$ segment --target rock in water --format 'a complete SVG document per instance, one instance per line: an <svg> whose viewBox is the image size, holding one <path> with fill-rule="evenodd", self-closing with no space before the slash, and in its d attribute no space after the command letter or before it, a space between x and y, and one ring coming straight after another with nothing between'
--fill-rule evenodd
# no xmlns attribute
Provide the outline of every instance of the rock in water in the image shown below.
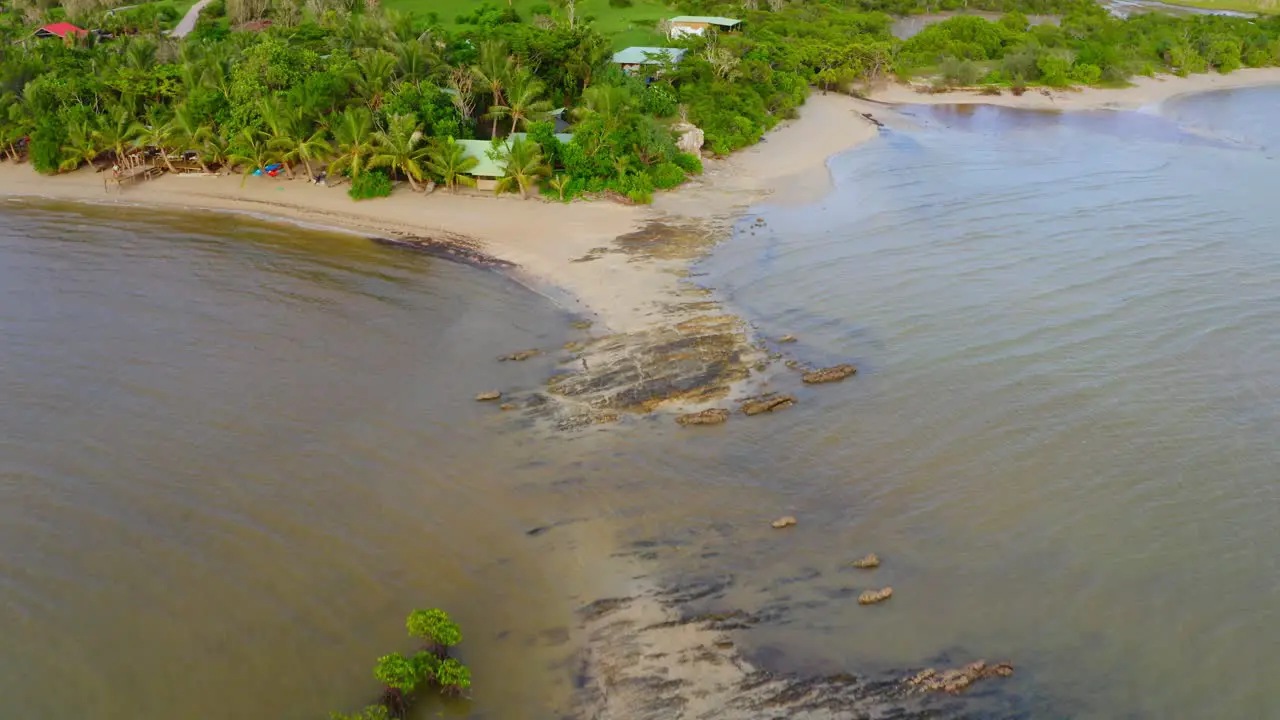
<svg viewBox="0 0 1280 720"><path fill-rule="evenodd" d="M858 597L858 603L862 605L867 605L879 603L889 599L893 593L892 587L886 587L880 590L872 590L864 592Z"/></svg>
<svg viewBox="0 0 1280 720"><path fill-rule="evenodd" d="M524 361L540 354L540 351L536 349L530 349L510 354L499 358L500 361Z"/></svg>
<svg viewBox="0 0 1280 720"><path fill-rule="evenodd" d="M804 374L802 377L803 382L809 384L818 384L838 381L857 373L857 368L847 363L835 366L816 370Z"/></svg>
<svg viewBox="0 0 1280 720"><path fill-rule="evenodd" d="M676 144L679 151L695 155L700 154L705 141L705 135L702 130L690 123L684 121L672 126L672 130L679 135Z"/></svg>
<svg viewBox="0 0 1280 720"><path fill-rule="evenodd" d="M501 396L501 391L493 390L480 393L475 396L475 401L490 401L499 399Z"/></svg>
<svg viewBox="0 0 1280 720"><path fill-rule="evenodd" d="M504 403L500 405L500 410L507 411L517 410L517 405L513 403Z"/></svg>
<svg viewBox="0 0 1280 720"><path fill-rule="evenodd" d="M788 334L781 337L776 341L779 343L793 343L797 342L796 335Z"/></svg>
<svg viewBox="0 0 1280 720"><path fill-rule="evenodd" d="M681 415L676 418L677 423L681 425L713 425L723 423L727 421L729 414L728 410L717 408L713 408L698 412Z"/></svg>
<svg viewBox="0 0 1280 720"><path fill-rule="evenodd" d="M932 668L926 669L907 679L906 684L918 687L927 691L944 692L957 695L978 680L995 677L1010 677L1013 673L1013 667L1008 661L989 665L984 660L979 660L958 669L950 669L940 672Z"/></svg>
<svg viewBox="0 0 1280 720"><path fill-rule="evenodd" d="M861 569L872 569L880 566L880 561L875 553L869 553L869 554L853 562L851 566Z"/></svg>
<svg viewBox="0 0 1280 720"><path fill-rule="evenodd" d="M785 516L776 520L771 523L772 527L776 529L781 529L795 525L797 522L796 518L792 516Z"/></svg>
<svg viewBox="0 0 1280 720"><path fill-rule="evenodd" d="M742 412L749 416L785 408L795 404L796 398L792 395L768 394L746 399L741 406Z"/></svg>

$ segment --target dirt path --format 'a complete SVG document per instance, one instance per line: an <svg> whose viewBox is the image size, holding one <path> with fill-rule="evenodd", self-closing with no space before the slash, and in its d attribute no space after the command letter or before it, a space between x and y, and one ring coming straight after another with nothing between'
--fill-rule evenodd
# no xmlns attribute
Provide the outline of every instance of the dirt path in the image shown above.
<svg viewBox="0 0 1280 720"><path fill-rule="evenodd" d="M183 38L194 30L197 21L200 13L212 0L200 0L188 10L186 14L171 32L170 35L176 38Z"/></svg>

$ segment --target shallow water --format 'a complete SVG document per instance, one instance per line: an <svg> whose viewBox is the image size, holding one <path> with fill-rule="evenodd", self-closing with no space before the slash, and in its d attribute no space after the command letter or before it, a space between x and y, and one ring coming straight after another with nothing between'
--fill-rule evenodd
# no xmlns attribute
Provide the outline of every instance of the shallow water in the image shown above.
<svg viewBox="0 0 1280 720"><path fill-rule="evenodd" d="M766 228L748 227L704 265L705 279L751 315L766 335L797 334L799 355L821 362L854 359L863 367L855 383L824 394L772 428L783 458L771 470L786 481L797 515L817 526L752 559L780 576L813 564L823 577L790 586L793 603L816 601L789 625L760 633L772 644L835 664L910 664L942 650L1015 658L1022 670L1014 686L1038 712L1093 717L1268 717L1280 714L1275 598L1280 587L1275 548L1280 382L1270 370L1280 349L1280 247L1274 243L1280 212L1272 197L1280 90L1262 89L1190 97L1171 104L1168 120L1136 113L1058 115L979 108L917 109L920 132L890 134L831 163L838 190L816 207L763 210ZM852 557L873 549L888 559L875 578L896 588L892 608L874 612L823 600L844 585L867 585L861 576L829 572L833 547Z"/></svg>
<svg viewBox="0 0 1280 720"><path fill-rule="evenodd" d="M479 390L535 387L553 372L557 355L497 364L496 355L577 338L566 317L499 276L350 238L208 214L170 217L50 205L0 206L0 587L0 715L19 717L315 718L374 698L373 658L407 646L401 622L409 607L443 606L459 617L476 680L472 702L421 706L418 716L557 717L576 681L574 607L627 589L633 567L606 562L616 550L640 555L650 579L729 581L726 594L701 601L707 610L764 610L769 620L738 639L756 661L776 670L876 673L980 657L1013 660L1019 672L973 701L1031 717L1267 717L1279 714L1275 548L1280 383L1270 371L1280 343L1280 251L1273 242L1280 209L1271 199L1280 90L1246 90L1187 98L1155 113L1050 114L979 108L914 110L920 130L891 133L832 162L836 191L810 208L758 208L696 272L769 336L799 335L785 351L805 363L858 362L858 377L815 390L784 373L772 385L800 395L795 409L712 428L680 429L667 418L635 419L612 431L558 437L470 398ZM858 591L890 584L896 595L882 607L857 607ZM847 563L874 550L885 565L865 574ZM781 533L767 523L785 513L801 522Z"/></svg>

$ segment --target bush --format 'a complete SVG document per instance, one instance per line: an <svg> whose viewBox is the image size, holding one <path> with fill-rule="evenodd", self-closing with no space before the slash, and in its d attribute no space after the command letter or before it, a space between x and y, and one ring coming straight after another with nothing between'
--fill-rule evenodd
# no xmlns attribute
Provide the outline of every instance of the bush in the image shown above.
<svg viewBox="0 0 1280 720"><path fill-rule="evenodd" d="M686 173L690 175L700 175L703 171L703 167L701 158L693 154L684 152L680 152L675 155L673 162Z"/></svg>
<svg viewBox="0 0 1280 720"><path fill-rule="evenodd" d="M952 57L944 59L941 68L941 72L948 85L971 86L977 82L981 75L981 70L978 65L969 60L962 60Z"/></svg>
<svg viewBox="0 0 1280 720"><path fill-rule="evenodd" d="M214 0L210 4L206 5L204 9L201 13L201 17L218 18L223 18L226 14L226 4L225 0Z"/></svg>
<svg viewBox="0 0 1280 720"><path fill-rule="evenodd" d="M1093 85L1098 83L1101 78L1102 72L1098 66L1091 64L1086 63L1082 64L1077 64L1072 67L1070 74L1072 80L1084 85Z"/></svg>
<svg viewBox="0 0 1280 720"><path fill-rule="evenodd" d="M392 183L388 175L380 170L370 170L362 173L352 181L351 186L348 190L348 195L355 200L361 200L389 196L392 191Z"/></svg>
<svg viewBox="0 0 1280 720"><path fill-rule="evenodd" d="M650 170L654 186L659 189L668 189L676 187L684 183L687 178L685 171L678 165L673 162L662 162Z"/></svg>
<svg viewBox="0 0 1280 720"><path fill-rule="evenodd" d="M633 3L632 0L609 0L609 6L615 8L627 8L632 7Z"/></svg>
<svg viewBox="0 0 1280 720"><path fill-rule="evenodd" d="M655 82L651 84L643 91L641 105L645 112L656 117L664 118L674 116L678 109L678 99L674 90L666 83Z"/></svg>
<svg viewBox="0 0 1280 720"><path fill-rule="evenodd" d="M532 6L529 11L531 16L548 16L552 14L552 10L550 5L545 3L539 3Z"/></svg>

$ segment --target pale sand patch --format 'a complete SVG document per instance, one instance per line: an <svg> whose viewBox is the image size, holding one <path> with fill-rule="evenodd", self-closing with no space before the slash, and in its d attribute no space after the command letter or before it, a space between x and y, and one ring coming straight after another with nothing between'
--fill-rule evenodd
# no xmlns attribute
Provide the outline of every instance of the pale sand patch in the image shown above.
<svg viewBox="0 0 1280 720"><path fill-rule="evenodd" d="M1264 86L1280 84L1280 68L1245 68L1226 75L1208 73L1181 77L1170 75L1134 78L1129 88L1085 88L1042 92L1039 88L1030 88L1020 97L1007 92L999 96L983 95L975 91L960 91L934 94L917 92L913 86L899 83L890 84L873 90L868 97L875 102L893 104L945 105L950 104L980 104L1023 109L1075 111L1079 110L1134 109L1155 105L1178 96L1211 91Z"/></svg>
<svg viewBox="0 0 1280 720"><path fill-rule="evenodd" d="M102 175L89 169L52 177L35 174L28 166L0 162L0 195L45 197L53 199L138 206L247 212L376 235L425 237L463 244L519 266L511 275L569 310L593 319L599 327L618 333L639 331L670 319L669 305L680 297L679 271L689 260L650 258L641 263L626 253L591 253L652 220L728 216L773 193L795 197L800 187L804 197L819 198L830 181L822 163L830 156L875 136L874 126L856 113L863 104L846 96L815 96L802 108L801 117L769 133L768 141L724 161L707 161L707 174L690 188L660 194L654 207L628 206L608 201L561 203L440 190L427 197L401 187L389 198L360 202L349 200L344 187L327 188L284 178L249 178L242 188L240 177L167 176L118 191L105 192Z"/></svg>

